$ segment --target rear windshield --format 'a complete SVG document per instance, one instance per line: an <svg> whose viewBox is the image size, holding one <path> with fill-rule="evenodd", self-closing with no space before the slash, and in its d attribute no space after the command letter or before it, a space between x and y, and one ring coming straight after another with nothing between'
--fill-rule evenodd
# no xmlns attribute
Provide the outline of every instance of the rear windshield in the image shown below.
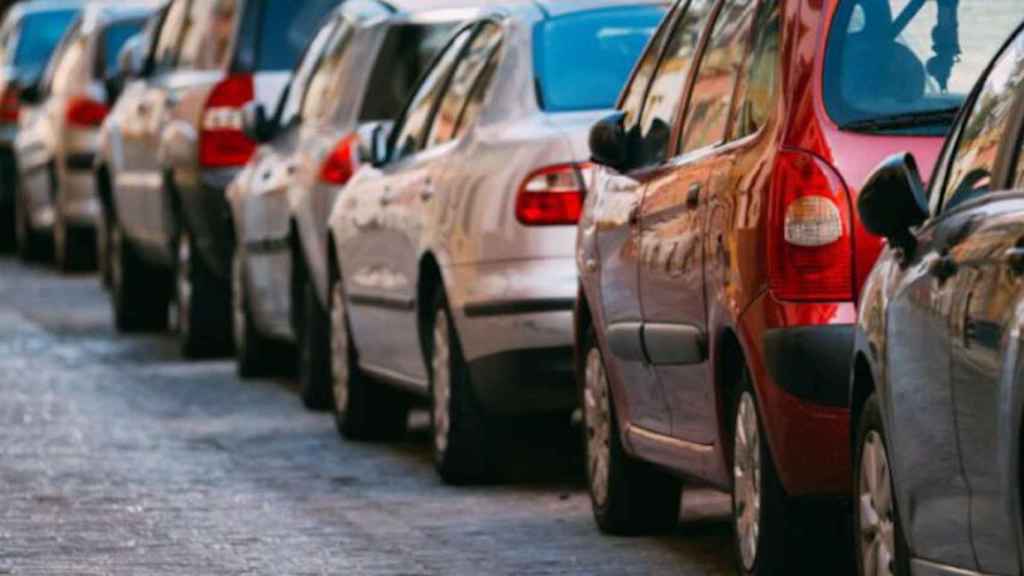
<svg viewBox="0 0 1024 576"><path fill-rule="evenodd" d="M13 63L16 68L32 68L41 69L45 67L54 50L78 14L78 10L70 9L28 13L22 21Z"/></svg>
<svg viewBox="0 0 1024 576"><path fill-rule="evenodd" d="M980 75L1024 17L1024 3L1019 0L960 0L956 2L901 0L844 0L837 11L829 35L824 82L826 108L832 119L842 128L926 135L943 135L953 123L957 110L963 103Z"/></svg>
<svg viewBox="0 0 1024 576"><path fill-rule="evenodd" d="M120 22L110 25L103 34L102 69L97 72L100 78L108 72L116 69L118 57L123 47L128 40L142 31L145 24L144 20Z"/></svg>
<svg viewBox="0 0 1024 576"><path fill-rule="evenodd" d="M394 26L390 29L380 50L368 83L359 121L390 120L399 115L421 76L444 46L455 25L450 22Z"/></svg>
<svg viewBox="0 0 1024 576"><path fill-rule="evenodd" d="M260 22L256 27L259 31L253 37L252 30L248 30L246 35L257 39L253 70L291 70L296 66L304 51L332 9L339 4L341 0L264 0Z"/></svg>
<svg viewBox="0 0 1024 576"><path fill-rule="evenodd" d="M616 100L636 61L664 15L664 7L647 5L587 11L548 19L538 24L534 32L534 59L538 96L543 109L551 111L589 110L614 107Z"/></svg>

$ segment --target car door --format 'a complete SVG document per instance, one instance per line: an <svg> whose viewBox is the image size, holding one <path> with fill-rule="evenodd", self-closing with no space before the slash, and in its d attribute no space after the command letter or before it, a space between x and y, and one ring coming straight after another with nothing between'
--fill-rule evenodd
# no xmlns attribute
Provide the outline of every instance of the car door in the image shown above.
<svg viewBox="0 0 1024 576"><path fill-rule="evenodd" d="M381 167L373 185L362 188L364 196L357 201L369 207L371 217L358 219L355 242L346 251L346 281L354 334L364 367L388 373L401 379L425 385L427 381L426 367L421 354L416 313L416 267L409 264L409 239L420 223L416 213L423 208L424 194L430 184L430 165L437 152L426 147L432 120L458 58L475 30L471 27L463 29L449 43L418 87L396 126L387 163Z"/></svg>
<svg viewBox="0 0 1024 576"><path fill-rule="evenodd" d="M668 434L672 428L667 405L653 370L648 366L643 348L638 266L640 251L638 220L645 182L653 166L665 157L669 139L666 128L669 124L672 104L661 104L661 100L673 94L681 94L688 70L679 70L677 52L689 59L696 48L696 41L689 42L691 22L686 17L689 0L683 0L665 19L653 37L624 91L619 107L623 117L623 128L629 141L629 170L621 172L608 167L595 166L590 188L595 190L591 221L581 223L581 242L593 242L596 248L593 252L598 261L583 263L586 267L598 270L600 307L603 318L603 338L607 348L604 360L608 370L617 375L612 381L623 383L617 403L624 411L618 417L630 425L661 434ZM659 67L663 57L670 64Z"/></svg>

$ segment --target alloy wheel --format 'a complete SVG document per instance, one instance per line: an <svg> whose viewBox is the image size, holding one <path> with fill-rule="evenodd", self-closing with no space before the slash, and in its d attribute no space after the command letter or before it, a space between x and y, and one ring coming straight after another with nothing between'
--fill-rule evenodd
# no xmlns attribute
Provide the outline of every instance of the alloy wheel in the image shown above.
<svg viewBox="0 0 1024 576"><path fill-rule="evenodd" d="M183 233L180 237L178 243L176 275L176 298L178 322L178 329L180 334L187 335L191 331L190 320L193 288L191 281L191 246L189 236Z"/></svg>
<svg viewBox="0 0 1024 576"><path fill-rule="evenodd" d="M447 316L442 310L436 314L433 333L432 364L432 413L433 435L435 454L439 457L447 451L449 443L449 436L451 428L451 384L449 326Z"/></svg>
<svg viewBox="0 0 1024 576"><path fill-rule="evenodd" d="M760 436L758 420L754 399L750 392L744 392L740 398L736 413L734 451L734 520L740 557L745 571L751 571L756 563L760 532L762 493L762 470Z"/></svg>
<svg viewBox="0 0 1024 576"><path fill-rule="evenodd" d="M603 506L607 503L610 465L611 416L609 392L607 377L599 350L595 347L590 350L586 360L583 398L584 420L587 448L587 463L589 475L591 495L598 506Z"/></svg>
<svg viewBox="0 0 1024 576"><path fill-rule="evenodd" d="M860 543L861 565L864 571L864 576L892 576L896 549L895 538L894 506L889 465L886 448L883 440L877 431L872 430L867 434L860 456L860 473L858 481L858 494Z"/></svg>
<svg viewBox="0 0 1024 576"><path fill-rule="evenodd" d="M331 328L330 342L331 346L331 374L333 395L336 414L343 415L347 413L349 398L350 358L348 329L342 284L340 280L333 283L330 296L331 300L330 314Z"/></svg>

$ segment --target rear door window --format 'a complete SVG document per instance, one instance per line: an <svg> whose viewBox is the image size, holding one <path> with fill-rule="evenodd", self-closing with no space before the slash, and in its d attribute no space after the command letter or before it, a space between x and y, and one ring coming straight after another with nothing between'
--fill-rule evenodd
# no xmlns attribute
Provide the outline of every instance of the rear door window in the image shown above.
<svg viewBox="0 0 1024 576"><path fill-rule="evenodd" d="M497 59L497 53L504 35L501 26L487 22L475 36L453 72L448 88L436 114L429 139L428 146L440 144L453 140L461 135L464 126L468 126L475 118L465 118L468 104L479 83L489 84ZM470 113L475 116L478 106L474 106ZM485 85L478 92L486 91ZM485 74L489 69L491 74Z"/></svg>
<svg viewBox="0 0 1024 576"><path fill-rule="evenodd" d="M322 66L328 46L332 39L336 37L340 29L348 26L347 22L341 18L331 23L322 27L313 40L299 64L286 91L282 96L281 108L278 119L281 125L289 125L301 118L301 114L303 102L316 75Z"/></svg>
<svg viewBox="0 0 1024 576"><path fill-rule="evenodd" d="M330 38L324 54L313 75L310 80L309 85L304 95L301 110L301 119L315 121L326 118L339 103L339 96L345 88L339 78L339 74L345 62L345 57L353 32L352 26L346 22L337 28Z"/></svg>
<svg viewBox="0 0 1024 576"><path fill-rule="evenodd" d="M66 10L29 13L23 18L17 38L17 46L15 50L13 62L16 67L25 67L41 69L45 67L54 51L78 14L77 10Z"/></svg>
<svg viewBox="0 0 1024 576"><path fill-rule="evenodd" d="M134 20L114 23L107 27L104 31L101 38L101 49L98 51L94 76L101 79L105 77L108 71L116 70L118 62L118 57L126 42L137 34L141 33L145 24L145 20Z"/></svg>
<svg viewBox="0 0 1024 576"><path fill-rule="evenodd" d="M753 28L750 54L737 88L737 99L736 115L731 135L733 139L739 139L754 133L766 123L774 110L777 100L779 89L781 30L781 16L778 0L765 0L759 9Z"/></svg>

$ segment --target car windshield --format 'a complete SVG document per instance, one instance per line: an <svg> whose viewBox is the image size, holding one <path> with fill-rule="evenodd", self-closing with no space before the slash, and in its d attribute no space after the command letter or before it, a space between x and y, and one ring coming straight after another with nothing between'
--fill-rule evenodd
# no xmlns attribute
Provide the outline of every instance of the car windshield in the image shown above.
<svg viewBox="0 0 1024 576"><path fill-rule="evenodd" d="M118 62L119 55L123 47L128 40L141 32L145 24L145 20L137 20L133 21L126 21L113 24L107 28L104 34L103 47L103 69L101 73L116 70Z"/></svg>
<svg viewBox="0 0 1024 576"><path fill-rule="evenodd" d="M551 111L590 110L613 107L626 80L639 56L664 15L664 7L648 5L581 12L548 19L538 24L534 32L534 59L538 95L542 108Z"/></svg>
<svg viewBox="0 0 1024 576"><path fill-rule="evenodd" d="M952 124L958 111L981 73L1024 17L1024 3L1019 0L844 0L837 10L830 32L824 76L825 104L830 117L843 129L941 136Z"/></svg>
<svg viewBox="0 0 1024 576"><path fill-rule="evenodd" d="M290 70L294 68L317 30L324 21L329 11L338 4L340 0L303 0L299 3L292 0L267 0L263 10L256 61L256 70Z"/></svg>
<svg viewBox="0 0 1024 576"><path fill-rule="evenodd" d="M28 13L22 20L19 37L13 60L14 66L18 68L30 68L41 69L45 66L56 47L79 12L73 9L65 9L42 12Z"/></svg>

